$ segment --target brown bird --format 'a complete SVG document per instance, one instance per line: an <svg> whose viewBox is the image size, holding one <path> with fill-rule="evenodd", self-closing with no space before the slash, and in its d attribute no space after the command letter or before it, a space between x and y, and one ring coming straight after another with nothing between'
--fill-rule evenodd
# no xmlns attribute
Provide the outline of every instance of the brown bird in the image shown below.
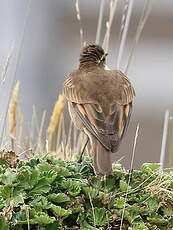
<svg viewBox="0 0 173 230"><path fill-rule="evenodd" d="M96 174L103 175L109 175L112 170L112 154L118 151L120 143L128 126L132 109L132 104L135 93L134 89L127 77L119 70L105 70L105 60L107 55L99 45L93 44L87 44L82 50L80 54L80 59L79 68L69 73L64 83L64 93L68 101L69 112L72 120L77 127L78 128L86 133L91 143L93 154L94 167Z"/></svg>

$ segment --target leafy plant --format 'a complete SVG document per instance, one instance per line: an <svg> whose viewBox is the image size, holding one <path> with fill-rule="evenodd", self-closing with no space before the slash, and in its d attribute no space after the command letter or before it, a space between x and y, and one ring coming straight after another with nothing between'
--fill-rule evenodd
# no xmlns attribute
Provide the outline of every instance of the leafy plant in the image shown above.
<svg viewBox="0 0 173 230"><path fill-rule="evenodd" d="M170 173L159 173L159 164L146 163L142 165L141 170L126 171L121 165L113 165L113 171L111 175L106 177L105 179L95 175L92 167L90 158L84 158L84 163L79 164L74 161L68 162L54 158L48 155L46 156L35 155L32 159L19 161L14 168L9 164L2 164L0 168L0 230L15 230L28 229L35 230L39 229L43 230L78 229L86 230L107 229L119 229L122 223L123 229L130 230L169 230L173 229L173 195L173 175ZM123 213L123 222L121 220ZM130 183L128 183L130 175Z"/></svg>

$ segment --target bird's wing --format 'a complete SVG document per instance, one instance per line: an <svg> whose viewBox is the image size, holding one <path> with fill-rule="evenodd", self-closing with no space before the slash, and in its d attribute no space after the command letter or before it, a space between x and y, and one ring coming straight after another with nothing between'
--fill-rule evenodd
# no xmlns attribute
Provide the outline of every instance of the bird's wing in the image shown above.
<svg viewBox="0 0 173 230"><path fill-rule="evenodd" d="M72 104L74 111L78 116L80 120L81 120L85 127L90 133L91 134L96 137L101 144L108 150L111 150L111 146L110 141L108 137L107 128L105 121L104 115L102 110L100 106L96 104L81 104L75 103L73 102Z"/></svg>
<svg viewBox="0 0 173 230"><path fill-rule="evenodd" d="M109 103L110 107L109 116L105 117L102 106L97 102L96 98L92 98L91 89L86 87L86 89L80 88L80 78L76 79L70 74L66 80L64 84L64 91L65 95L72 106L75 113L76 113L86 129L100 141L106 149L113 151L117 150L120 142L127 128L130 118L132 105L132 101L135 94L134 90L131 84L127 78L121 73L112 71L112 77L110 81L111 87L112 85L113 94L109 95L111 99Z"/></svg>
<svg viewBox="0 0 173 230"><path fill-rule="evenodd" d="M128 79L121 71L115 70L110 70L110 71L115 80L116 78L115 84L118 89L117 92L117 94L114 99L115 103L117 103L121 105L126 105L132 102L134 98L135 94L135 91L132 85Z"/></svg>

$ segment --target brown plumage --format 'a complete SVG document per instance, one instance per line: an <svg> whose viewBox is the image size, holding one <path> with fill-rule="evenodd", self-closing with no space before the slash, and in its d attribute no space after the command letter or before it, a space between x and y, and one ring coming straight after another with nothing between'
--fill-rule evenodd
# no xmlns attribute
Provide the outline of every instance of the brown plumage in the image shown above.
<svg viewBox="0 0 173 230"><path fill-rule="evenodd" d="M64 83L64 93L68 101L70 115L72 120L76 126L87 134L91 142L93 152L94 168L97 174L102 175L107 175L111 173L112 169L112 153L118 151L119 146L126 130L130 119L132 107L132 102L135 95L135 91L127 77L119 70L105 70L105 59L106 55L100 46L93 44L88 44L81 50L79 69L69 73Z"/></svg>

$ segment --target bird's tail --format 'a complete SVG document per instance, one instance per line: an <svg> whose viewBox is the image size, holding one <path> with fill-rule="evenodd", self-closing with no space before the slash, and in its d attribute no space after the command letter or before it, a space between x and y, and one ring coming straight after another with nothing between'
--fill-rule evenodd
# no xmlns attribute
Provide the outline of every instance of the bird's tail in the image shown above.
<svg viewBox="0 0 173 230"><path fill-rule="evenodd" d="M112 152L106 149L97 139L93 137L92 140L93 153L94 155L93 159L94 163L94 167L96 174L103 175L109 175L111 173L112 169Z"/></svg>

